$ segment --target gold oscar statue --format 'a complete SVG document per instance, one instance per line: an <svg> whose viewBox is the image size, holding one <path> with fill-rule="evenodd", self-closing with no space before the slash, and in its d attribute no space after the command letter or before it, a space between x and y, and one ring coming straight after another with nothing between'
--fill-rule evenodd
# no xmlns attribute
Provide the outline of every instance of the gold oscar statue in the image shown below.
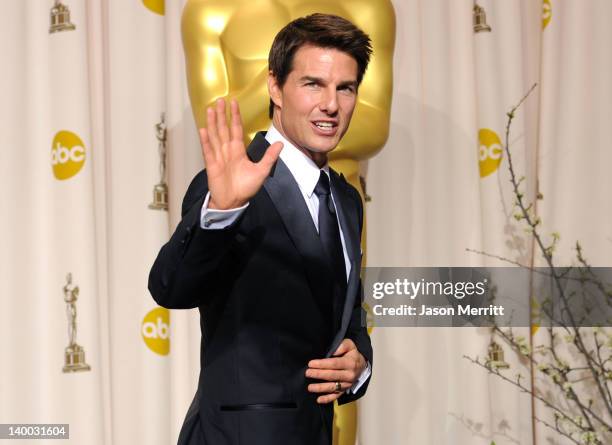
<svg viewBox="0 0 612 445"><path fill-rule="evenodd" d="M70 272L66 278L67 282L63 289L68 321L68 331L69 343L65 350L65 363L63 369L65 373L70 372L87 371L91 369L85 360L85 351L76 341L77 330L76 321L77 314L76 303L79 293L79 286L72 286L72 275Z"/></svg>
<svg viewBox="0 0 612 445"><path fill-rule="evenodd" d="M277 32L292 20L315 12L335 14L346 18L368 33L372 40L373 56L359 91L358 101L350 127L339 146L331 153L330 160L333 168L344 174L345 178L363 194L359 176L359 162L369 159L382 149L388 137L392 89L392 60L395 37L395 14L390 0L187 0L182 17L182 33L190 98L193 112L198 127L204 127L206 122L206 108L212 105L217 98L237 99L240 105L246 145L257 131L267 130L270 123L268 116L269 95L267 89L268 66L267 61L269 49ZM335 408L334 445L354 445L356 435L356 404L352 403Z"/></svg>
<svg viewBox="0 0 612 445"><path fill-rule="evenodd" d="M158 141L158 153L160 161L159 167L160 181L154 186L153 193L153 201L149 204L148 208L155 210L168 210L168 186L166 182L166 167L167 149L166 145L167 141L167 126L165 122L165 113L162 113L160 122L155 125L156 137Z"/></svg>
<svg viewBox="0 0 612 445"><path fill-rule="evenodd" d="M61 3L60 0L56 0L50 12L50 24L49 33L53 33L65 31L71 31L76 29L76 26L71 22L70 17L70 12L69 8Z"/></svg>
<svg viewBox="0 0 612 445"><path fill-rule="evenodd" d="M491 32L491 27L487 24L486 17L486 13L484 8L475 3L473 7L473 28L475 33L482 32Z"/></svg>

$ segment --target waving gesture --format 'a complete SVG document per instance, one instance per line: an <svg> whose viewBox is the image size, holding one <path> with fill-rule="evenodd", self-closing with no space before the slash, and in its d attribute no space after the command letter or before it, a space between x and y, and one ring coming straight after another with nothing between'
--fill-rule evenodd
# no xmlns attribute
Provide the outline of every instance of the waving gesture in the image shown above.
<svg viewBox="0 0 612 445"><path fill-rule="evenodd" d="M224 99L217 99L215 110L210 106L207 110L207 127L199 130L203 156L206 164L209 190L211 195L208 206L211 209L227 209L240 207L246 203L257 193L278 157L283 146L281 142L277 142L268 147L262 159L256 163L252 162L247 156L245 146L243 142L243 129L237 100L231 100L231 125L228 129L225 109L226 105Z"/></svg>

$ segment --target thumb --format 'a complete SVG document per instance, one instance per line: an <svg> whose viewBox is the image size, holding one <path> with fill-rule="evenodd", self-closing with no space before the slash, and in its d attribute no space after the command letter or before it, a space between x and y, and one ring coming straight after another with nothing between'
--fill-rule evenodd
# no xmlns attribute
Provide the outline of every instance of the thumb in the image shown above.
<svg viewBox="0 0 612 445"><path fill-rule="evenodd" d="M277 160L281 151L283 147L283 142L275 142L268 148L259 163L268 173L272 167Z"/></svg>
<svg viewBox="0 0 612 445"><path fill-rule="evenodd" d="M344 355L345 354L355 347L354 343L349 339L344 339L341 343L336 350L333 355L336 356Z"/></svg>

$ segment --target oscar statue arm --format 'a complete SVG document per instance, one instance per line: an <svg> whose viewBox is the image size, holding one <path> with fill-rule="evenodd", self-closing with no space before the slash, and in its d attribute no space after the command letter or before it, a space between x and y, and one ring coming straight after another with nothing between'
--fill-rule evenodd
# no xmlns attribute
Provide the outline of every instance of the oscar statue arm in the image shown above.
<svg viewBox="0 0 612 445"><path fill-rule="evenodd" d="M241 105L241 111L244 130L244 142L246 146L258 130L264 130L269 126L267 80L268 75L267 60L263 58L252 66L254 76L248 78L248 82L236 82L235 77L244 77L242 73L236 71L234 58L228 53L222 37L227 31L227 23L236 12L243 2L230 2L223 0L191 0L186 3L183 13L181 23L188 86L194 117L198 128L205 127L207 118L206 113L207 108L215 105L217 99L222 98L226 100L236 99Z"/></svg>

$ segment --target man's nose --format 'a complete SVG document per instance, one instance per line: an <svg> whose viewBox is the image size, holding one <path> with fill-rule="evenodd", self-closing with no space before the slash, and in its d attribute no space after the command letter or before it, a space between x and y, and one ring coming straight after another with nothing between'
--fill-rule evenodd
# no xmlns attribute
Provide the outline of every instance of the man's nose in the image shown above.
<svg viewBox="0 0 612 445"><path fill-rule="evenodd" d="M338 107L337 92L334 86L333 88L325 88L321 97L320 106L319 104L320 109L328 114L334 114L338 111Z"/></svg>

